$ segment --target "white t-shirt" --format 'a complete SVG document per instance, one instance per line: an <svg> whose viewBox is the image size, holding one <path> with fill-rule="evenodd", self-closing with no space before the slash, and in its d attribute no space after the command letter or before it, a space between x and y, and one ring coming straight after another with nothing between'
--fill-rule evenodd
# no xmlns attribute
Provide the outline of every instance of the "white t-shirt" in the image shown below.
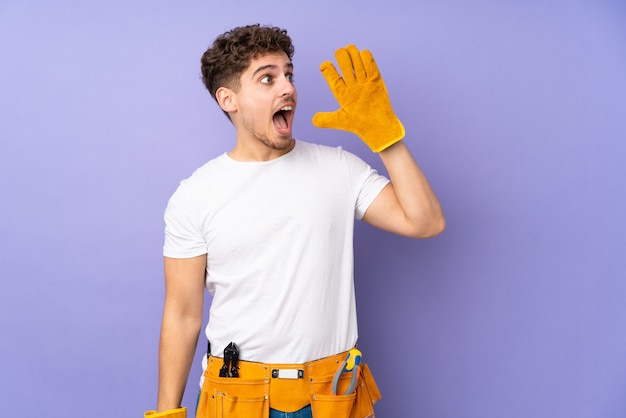
<svg viewBox="0 0 626 418"><path fill-rule="evenodd" d="M353 279L353 240L354 218L360 219L388 181L355 155L341 149L297 141L293 150L277 159L265 162L238 162L224 154L207 163L182 182L169 201L165 214L166 221L164 255L173 258L187 258L207 254L206 288L213 296L206 333L211 343L213 355L222 356L224 348L232 341L240 348L240 359L270 363L302 363L346 351L354 346L358 337Z"/></svg>

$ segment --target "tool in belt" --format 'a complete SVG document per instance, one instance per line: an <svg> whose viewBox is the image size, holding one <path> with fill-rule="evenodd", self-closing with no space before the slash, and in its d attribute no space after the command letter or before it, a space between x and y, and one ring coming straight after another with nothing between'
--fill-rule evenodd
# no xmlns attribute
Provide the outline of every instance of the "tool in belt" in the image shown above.
<svg viewBox="0 0 626 418"><path fill-rule="evenodd" d="M239 360L239 351L235 343L231 342L224 350L224 362L219 374L220 377L226 377L235 378L239 377L237 364Z"/></svg>
<svg viewBox="0 0 626 418"><path fill-rule="evenodd" d="M335 373L332 383L332 394L337 395L338 384L341 376L344 372L352 372L350 383L344 395L351 394L355 390L358 379L362 353L358 349L354 348L348 352L348 355Z"/></svg>

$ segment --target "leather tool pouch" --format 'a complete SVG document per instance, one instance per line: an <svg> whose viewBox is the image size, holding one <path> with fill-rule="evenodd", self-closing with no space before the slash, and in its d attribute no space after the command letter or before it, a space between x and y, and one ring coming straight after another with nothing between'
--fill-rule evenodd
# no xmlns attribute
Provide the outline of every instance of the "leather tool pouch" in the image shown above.
<svg viewBox="0 0 626 418"><path fill-rule="evenodd" d="M382 397L367 364L362 364L354 393L343 395L347 390L352 377L350 373L344 373L339 379L337 391L338 395L332 395L332 382L338 366L347 354L346 353L305 364L303 368L303 378L295 380L271 379L271 370L276 365L265 365L261 363L240 362L241 369L237 378L220 377L220 359L209 358L209 364L204 374L204 381L199 400L196 418L269 418L270 396L274 396L272 408L288 411L296 410L311 403L314 418L374 418L373 405Z"/></svg>
<svg viewBox="0 0 626 418"><path fill-rule="evenodd" d="M227 378L212 376L205 372L205 379L201 393L196 415L197 417L234 418L269 418L269 402L267 394L268 384L264 379L256 380L241 378Z"/></svg>
<svg viewBox="0 0 626 418"><path fill-rule="evenodd" d="M367 418L374 417L374 412L373 405L382 397L368 366L365 363L362 367L355 392L347 395L343 395L350 381L350 375L346 373L340 378L338 388L338 395L332 395L332 382L333 376L327 376L320 379L316 379L312 384L313 388L312 403L313 418Z"/></svg>

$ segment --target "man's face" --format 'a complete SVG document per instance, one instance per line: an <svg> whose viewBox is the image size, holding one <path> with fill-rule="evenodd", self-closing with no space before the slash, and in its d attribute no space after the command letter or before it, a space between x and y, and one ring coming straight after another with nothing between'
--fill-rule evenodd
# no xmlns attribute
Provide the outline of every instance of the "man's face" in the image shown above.
<svg viewBox="0 0 626 418"><path fill-rule="evenodd" d="M237 109L234 115L236 122L238 138L255 146L261 144L274 150L288 150L292 144L292 128L295 111L297 95L292 79L293 67L292 63L284 52L270 53L254 58L247 69L240 77L240 87L236 94Z"/></svg>

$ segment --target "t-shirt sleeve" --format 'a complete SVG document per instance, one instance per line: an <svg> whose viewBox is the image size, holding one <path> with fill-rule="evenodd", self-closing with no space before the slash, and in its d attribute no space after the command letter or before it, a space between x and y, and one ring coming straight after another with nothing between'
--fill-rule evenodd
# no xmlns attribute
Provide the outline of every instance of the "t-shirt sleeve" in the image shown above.
<svg viewBox="0 0 626 418"><path fill-rule="evenodd" d="M348 161L350 165L350 169L356 178L357 196L355 207L355 218L361 220L366 211L382 190L390 181L389 179L379 173L356 155L346 152Z"/></svg>
<svg viewBox="0 0 626 418"><path fill-rule="evenodd" d="M184 192L179 188L172 196L169 201L164 214L165 226L165 235L163 251L163 256L174 258L191 258L207 253L206 242L198 221L194 216L193 206L189 205L185 198Z"/></svg>

